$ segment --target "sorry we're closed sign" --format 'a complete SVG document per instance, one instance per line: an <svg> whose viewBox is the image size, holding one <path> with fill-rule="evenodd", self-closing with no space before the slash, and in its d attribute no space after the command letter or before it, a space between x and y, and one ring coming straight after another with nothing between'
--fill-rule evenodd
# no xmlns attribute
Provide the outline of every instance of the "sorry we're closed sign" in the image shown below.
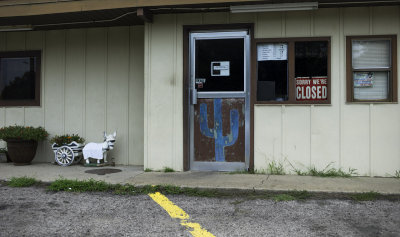
<svg viewBox="0 0 400 237"><path fill-rule="evenodd" d="M322 76L320 77L297 77L296 80L296 100L299 101L325 100L327 100L327 77Z"/></svg>

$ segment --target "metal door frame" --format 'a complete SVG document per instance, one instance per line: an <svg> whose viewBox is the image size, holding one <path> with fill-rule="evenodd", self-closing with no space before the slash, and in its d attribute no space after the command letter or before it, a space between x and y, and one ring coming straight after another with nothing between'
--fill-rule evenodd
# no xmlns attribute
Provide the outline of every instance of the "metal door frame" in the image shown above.
<svg viewBox="0 0 400 237"><path fill-rule="evenodd" d="M197 170L220 171L227 171L244 170L249 168L250 160L250 37L249 30L232 30L210 31L198 31L189 33L189 84L190 92L189 115L189 128L190 126L189 136L190 144L189 142L190 170ZM245 98L245 162L198 162L194 161L194 105L197 101L197 98ZM197 92L195 88L195 44L196 40L223 39L234 39L237 38L244 38L244 91L234 92Z"/></svg>

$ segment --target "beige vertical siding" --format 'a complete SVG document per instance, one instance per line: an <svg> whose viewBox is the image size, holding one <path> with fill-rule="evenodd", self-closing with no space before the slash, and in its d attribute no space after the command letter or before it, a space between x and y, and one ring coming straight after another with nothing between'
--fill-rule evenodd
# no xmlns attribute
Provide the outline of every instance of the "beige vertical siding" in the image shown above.
<svg viewBox="0 0 400 237"><path fill-rule="evenodd" d="M51 135L67 133L77 133L86 138L88 142L101 142L103 131L113 132L117 131L117 143L110 156L115 158L116 163L120 164L143 165L143 160L143 39L144 26L129 27L80 29L39 32L5 33L0 34L0 51L27 50L42 50L41 97L41 107L12 107L0 108L0 126L18 124L30 126L43 126L49 131ZM47 141L40 144L35 162L46 162L53 161L53 154Z"/></svg>
<svg viewBox="0 0 400 237"><path fill-rule="evenodd" d="M332 167L355 168L360 175L380 176L393 175L396 170L400 170L400 106L396 104L346 104L345 61L345 36L352 35L397 34L400 41L400 8L396 6L389 7L376 7L320 9L316 11L282 12L247 14L213 13L195 14L165 15L155 16L154 23L146 25L145 34L145 158L145 167L157 169L167 166L181 171L183 160L182 145L182 83L182 25L208 24L255 23L255 38L298 37L331 36L331 105L256 105L254 116L254 160L256 169L265 169L268 163L273 160L285 163L287 171L291 170L290 163L297 168L305 168L312 165L322 169L332 162Z"/></svg>

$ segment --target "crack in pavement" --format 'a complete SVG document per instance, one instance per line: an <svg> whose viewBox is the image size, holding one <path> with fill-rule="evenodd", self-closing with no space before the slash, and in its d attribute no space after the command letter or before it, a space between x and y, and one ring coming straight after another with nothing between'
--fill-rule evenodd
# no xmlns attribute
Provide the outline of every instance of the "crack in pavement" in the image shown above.
<svg viewBox="0 0 400 237"><path fill-rule="evenodd" d="M132 177L129 178L125 180L125 182L126 184L128 180L129 183L129 181L133 183L133 185L136 185L135 178L139 176L144 174L146 172L142 172L142 173L137 174Z"/></svg>
<svg viewBox="0 0 400 237"><path fill-rule="evenodd" d="M263 182L267 182L270 176L269 173L265 179L261 180L260 184L257 185L253 187L253 189L254 191L256 187L257 188L262 185L265 183Z"/></svg>

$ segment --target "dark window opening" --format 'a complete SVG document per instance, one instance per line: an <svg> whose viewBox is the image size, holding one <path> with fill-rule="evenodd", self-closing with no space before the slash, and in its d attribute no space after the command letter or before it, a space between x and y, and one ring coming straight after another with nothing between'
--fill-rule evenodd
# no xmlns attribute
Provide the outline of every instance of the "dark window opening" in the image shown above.
<svg viewBox="0 0 400 237"><path fill-rule="evenodd" d="M0 105L9 106L27 106L40 105L40 51L26 51L22 52L6 52L0 53Z"/></svg>
<svg viewBox="0 0 400 237"><path fill-rule="evenodd" d="M256 58L255 68L256 85L252 88L256 88L256 99L257 103L267 103L274 104L278 103L289 104L330 104L330 98L329 88L330 80L330 59L330 40L327 36L317 38L294 38L272 39L257 39L253 58Z"/></svg>
<svg viewBox="0 0 400 237"><path fill-rule="evenodd" d="M202 39L200 40L196 40L195 53L196 66L195 71L196 89L200 92L223 91L244 91L244 46L244 39L216 39L206 40Z"/></svg>
<svg viewBox="0 0 400 237"><path fill-rule="evenodd" d="M327 53L328 49L326 41L311 41L307 42L295 42L295 77L308 77L323 76L327 76L328 72L327 65Z"/></svg>

